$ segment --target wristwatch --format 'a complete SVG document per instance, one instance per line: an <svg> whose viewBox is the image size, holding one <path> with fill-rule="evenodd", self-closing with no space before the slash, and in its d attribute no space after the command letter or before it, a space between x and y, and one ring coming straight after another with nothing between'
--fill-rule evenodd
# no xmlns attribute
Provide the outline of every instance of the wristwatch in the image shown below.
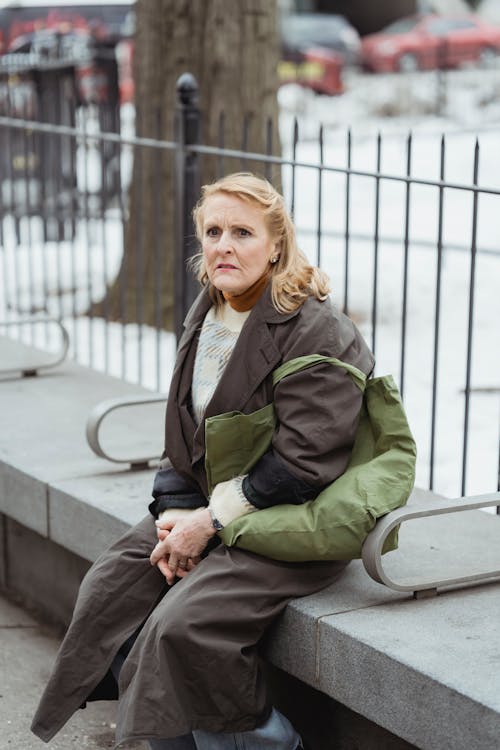
<svg viewBox="0 0 500 750"><path fill-rule="evenodd" d="M217 519L212 508L209 505L208 508L213 526L216 531L220 531L224 528L223 524Z"/></svg>

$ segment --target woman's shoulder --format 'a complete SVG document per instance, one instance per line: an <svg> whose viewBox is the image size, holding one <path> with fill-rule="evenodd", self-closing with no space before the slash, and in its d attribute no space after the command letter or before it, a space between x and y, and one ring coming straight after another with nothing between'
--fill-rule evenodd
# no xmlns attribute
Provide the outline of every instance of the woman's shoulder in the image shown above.
<svg viewBox="0 0 500 750"><path fill-rule="evenodd" d="M311 317L314 319L320 319L325 322L330 321L338 321L343 322L343 319L349 320L334 302L330 296L323 299L319 299L313 295L309 295L299 309L299 317Z"/></svg>
<svg viewBox="0 0 500 750"><path fill-rule="evenodd" d="M345 329L349 331L354 335L354 324L333 302L330 297L321 300L311 295L306 299L298 310L296 317L289 321L290 327L297 336L302 330L305 335L312 336L314 341L326 339L331 341L333 346L336 338L341 330Z"/></svg>
<svg viewBox="0 0 500 750"><path fill-rule="evenodd" d="M282 331L278 333L283 360L314 353L341 358L359 366L368 373L373 367L373 357L366 343L354 322L342 312L339 308L329 297L322 301L311 295L302 304L296 316L285 323Z"/></svg>

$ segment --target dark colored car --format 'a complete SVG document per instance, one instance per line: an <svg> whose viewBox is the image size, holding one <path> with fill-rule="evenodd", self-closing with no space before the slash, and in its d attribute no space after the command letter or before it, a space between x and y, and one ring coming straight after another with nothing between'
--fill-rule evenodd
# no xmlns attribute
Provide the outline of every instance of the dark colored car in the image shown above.
<svg viewBox="0 0 500 750"><path fill-rule="evenodd" d="M411 16L398 20L380 32L368 35L362 41L362 56L363 66L369 70L379 72L410 71L457 67L468 62L483 62L490 61L500 54L500 28L483 22L479 17L472 15L455 16L429 14Z"/></svg>
<svg viewBox="0 0 500 750"><path fill-rule="evenodd" d="M280 24L281 48L281 60L278 71L282 83L295 82L320 94L335 95L343 93L342 71L345 64L355 64L359 62L361 45L359 35L342 15L301 13L283 15Z"/></svg>
<svg viewBox="0 0 500 750"><path fill-rule="evenodd" d="M312 48L321 48L335 53L346 64L356 64L359 60L361 45L358 33L343 16L332 14L299 13L285 15L281 18L280 29L282 51L285 57L290 57L295 52L303 52Z"/></svg>
<svg viewBox="0 0 500 750"><path fill-rule="evenodd" d="M8 52L14 40L20 37L46 28L65 33L69 31L89 31L98 42L117 42L122 38L130 36L133 31L134 21L133 1L121 2L114 0L105 0L101 2L89 0L59 0L53 3L40 0L9 0L0 3L0 55Z"/></svg>
<svg viewBox="0 0 500 750"><path fill-rule="evenodd" d="M57 3L28 2L5 2L0 9L0 61L3 55L31 56L32 62L76 60L75 73L78 96L82 103L113 103L118 85L121 102L131 101L133 96L133 85L131 61L134 20L133 2L120 2L107 0L101 3L95 1L77 2L61 0ZM118 62L118 83L113 69Z"/></svg>
<svg viewBox="0 0 500 750"><path fill-rule="evenodd" d="M99 60L98 50L102 52L101 48L96 46L94 37L86 31L75 29L62 33L43 28L33 33L24 35L12 40L7 56L3 58L13 62L18 55L20 62L27 59L33 65L42 67L49 62L65 64L74 63L74 70L77 94L79 102L83 104L110 102L112 95L110 88L113 82L109 75L109 66ZM106 53L110 60L114 59L114 49Z"/></svg>

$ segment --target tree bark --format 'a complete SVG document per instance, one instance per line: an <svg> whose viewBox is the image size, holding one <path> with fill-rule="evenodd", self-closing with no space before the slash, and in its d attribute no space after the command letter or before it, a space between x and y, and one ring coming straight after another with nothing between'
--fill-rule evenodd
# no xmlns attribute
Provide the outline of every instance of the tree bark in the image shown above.
<svg viewBox="0 0 500 750"><path fill-rule="evenodd" d="M174 116L176 105L176 81L183 72L192 72L199 84L202 125L201 142L206 145L221 146L221 137L225 147L264 153L269 149L275 154L279 152L277 90L278 86L277 69L279 54L276 4L267 0L240 0L229 3L225 0L138 0L136 5L135 71L136 135L170 141L174 139ZM133 175L130 189L124 253L120 270L105 299L94 307L94 314L128 322L133 321L173 330L173 289L175 248L174 225L174 151L142 147L135 149ZM211 181L221 174L243 168L265 173L264 165L206 156L201 158L201 184ZM279 168L273 168L267 175L272 179L280 176ZM221 136L221 117L225 130ZM269 145L269 131L273 136Z"/></svg>

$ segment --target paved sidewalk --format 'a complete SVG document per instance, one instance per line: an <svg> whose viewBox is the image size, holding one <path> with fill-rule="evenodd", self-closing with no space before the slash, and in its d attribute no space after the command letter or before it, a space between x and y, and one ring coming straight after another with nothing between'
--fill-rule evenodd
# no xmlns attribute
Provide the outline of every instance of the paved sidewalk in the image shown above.
<svg viewBox="0 0 500 750"><path fill-rule="evenodd" d="M114 747L114 703L93 703L83 711L79 711L50 743L44 744L29 731L32 716L55 657L59 641L58 635L53 629L38 621L25 611L0 596L0 750L98 750ZM149 746L142 743L127 746L132 750L146 750Z"/></svg>

